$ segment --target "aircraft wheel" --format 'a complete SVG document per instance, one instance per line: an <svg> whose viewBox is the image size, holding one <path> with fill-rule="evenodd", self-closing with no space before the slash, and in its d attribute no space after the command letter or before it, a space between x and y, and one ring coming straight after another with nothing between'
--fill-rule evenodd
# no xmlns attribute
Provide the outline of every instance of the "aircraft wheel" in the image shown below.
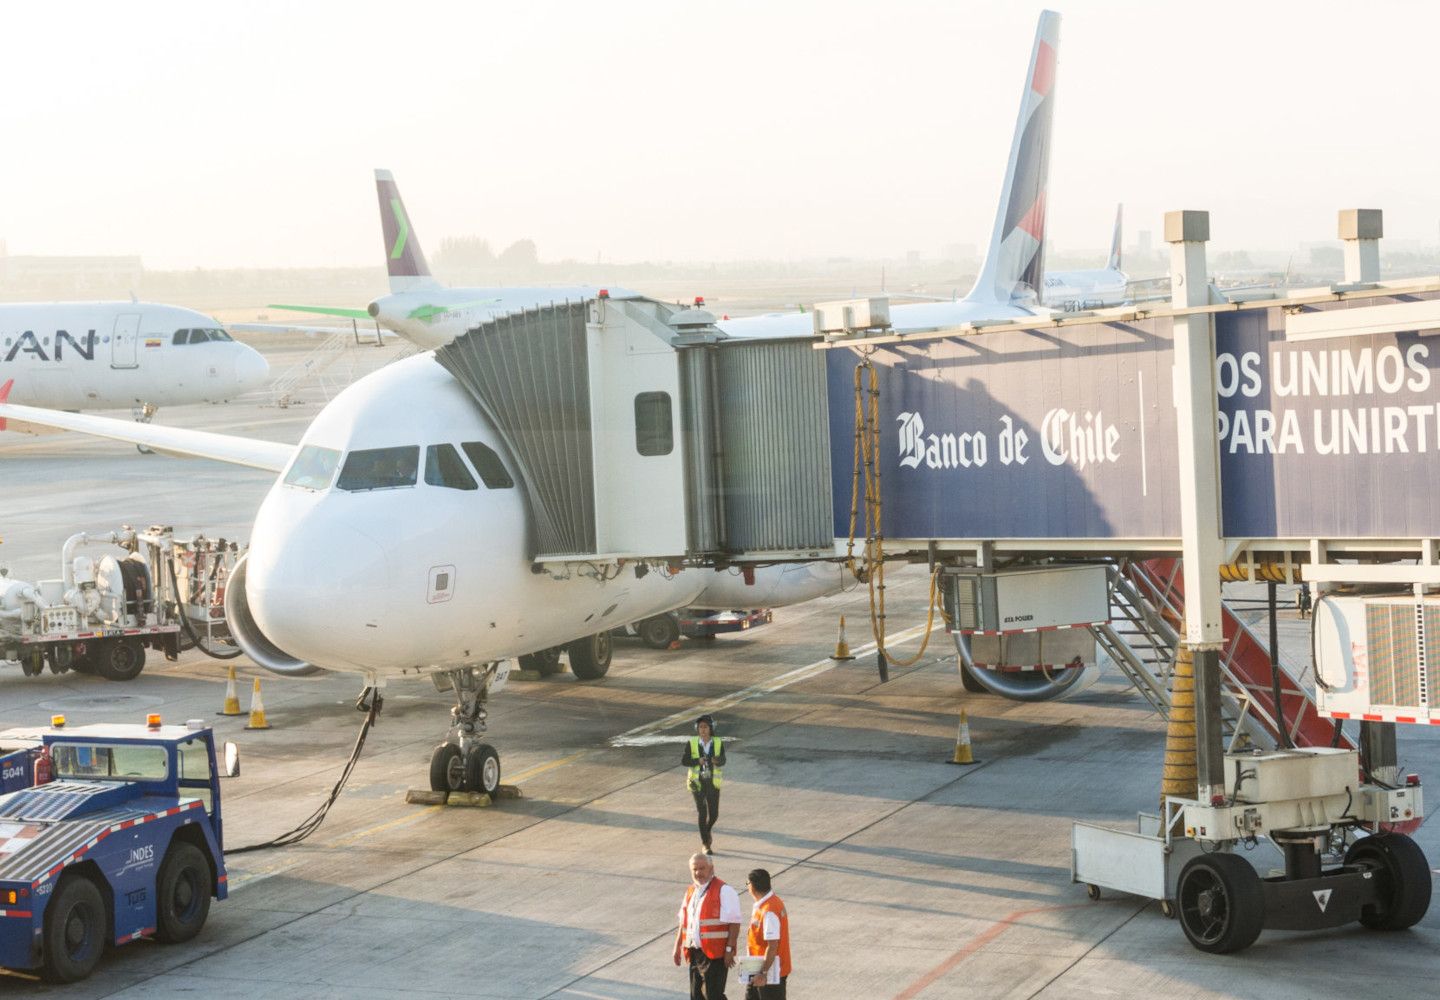
<svg viewBox="0 0 1440 1000"><path fill-rule="evenodd" d="M491 744L481 743L471 749L467 757L465 767L467 790L486 793L493 797L496 793L500 783L501 768L499 754Z"/></svg>
<svg viewBox="0 0 1440 1000"><path fill-rule="evenodd" d="M523 655L518 659L521 669L534 670L543 676L549 676L561 672L563 668L561 661L562 647L551 647L532 653Z"/></svg>
<svg viewBox="0 0 1440 1000"><path fill-rule="evenodd" d="M1346 852L1344 863L1348 866L1354 864L1372 868L1380 882L1382 896L1385 900L1383 907L1367 906L1361 911L1360 923L1367 928L1386 931L1406 929L1419 922L1428 910L1432 889L1430 868L1423 851L1410 837L1399 833L1380 833L1357 840Z"/></svg>
<svg viewBox="0 0 1440 1000"><path fill-rule="evenodd" d="M566 645L572 673L580 680L598 680L608 672L612 657L612 640L608 631L594 634Z"/></svg>
<svg viewBox="0 0 1440 1000"><path fill-rule="evenodd" d="M94 882L82 875L72 875L62 880L44 913L44 977L51 982L66 983L76 982L89 976L103 955L108 922L102 895Z"/></svg>
<svg viewBox="0 0 1440 1000"><path fill-rule="evenodd" d="M136 639L110 639L96 645L92 658L96 673L107 680L116 681L125 681L132 680L140 674L145 664L145 655L144 648Z"/></svg>
<svg viewBox="0 0 1440 1000"><path fill-rule="evenodd" d="M1263 928L1265 913L1263 891L1258 874L1244 859L1233 854L1215 853L1196 857L1186 864L1179 877L1176 898L1181 928L1194 947L1204 952L1222 954L1243 950L1255 941Z"/></svg>
<svg viewBox="0 0 1440 1000"><path fill-rule="evenodd" d="M647 619L639 623L638 628L639 636L644 644L652 649L666 650L681 637L678 623L673 615L667 613Z"/></svg>
<svg viewBox="0 0 1440 1000"><path fill-rule="evenodd" d="M211 876L208 862L203 852L192 843L178 840L172 843L161 865L156 885L157 920L156 937L164 943L178 943L190 940L198 934L207 920L211 897Z"/></svg>
<svg viewBox="0 0 1440 1000"><path fill-rule="evenodd" d="M433 752L430 765L430 783L432 791L460 791L465 789L466 777L466 766L459 746L448 742L438 745Z"/></svg>

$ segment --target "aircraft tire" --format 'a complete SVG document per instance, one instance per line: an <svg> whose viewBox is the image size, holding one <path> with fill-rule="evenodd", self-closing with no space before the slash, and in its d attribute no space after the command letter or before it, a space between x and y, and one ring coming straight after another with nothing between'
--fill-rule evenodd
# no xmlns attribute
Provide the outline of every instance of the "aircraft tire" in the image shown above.
<svg viewBox="0 0 1440 1000"><path fill-rule="evenodd" d="M463 791L466 781L466 770L460 747L453 743L446 742L438 745L432 753L429 776L432 791Z"/></svg>
<svg viewBox="0 0 1440 1000"><path fill-rule="evenodd" d="M566 648L569 657L571 672L580 680L600 680L608 671L612 658L613 642L609 632L600 632L568 644Z"/></svg>

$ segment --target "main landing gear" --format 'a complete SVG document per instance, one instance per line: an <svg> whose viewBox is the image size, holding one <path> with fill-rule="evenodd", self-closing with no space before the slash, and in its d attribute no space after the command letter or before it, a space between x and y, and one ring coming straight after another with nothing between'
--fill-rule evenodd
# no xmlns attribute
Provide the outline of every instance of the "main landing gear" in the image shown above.
<svg viewBox="0 0 1440 1000"><path fill-rule="evenodd" d="M487 711L485 707L493 686L509 672L507 664L493 663L483 667L461 668L432 674L437 689L454 691L456 704L452 711L452 724L445 740L433 750L430 766L430 785L432 790L444 792L481 792L494 796L500 785L501 768L499 754L492 745L480 739L486 728Z"/></svg>
<svg viewBox="0 0 1440 1000"><path fill-rule="evenodd" d="M150 424L158 408L155 404L144 403L132 409L132 416L135 422L145 424ZM147 455L154 454L153 450L143 445L136 445L138 453Z"/></svg>

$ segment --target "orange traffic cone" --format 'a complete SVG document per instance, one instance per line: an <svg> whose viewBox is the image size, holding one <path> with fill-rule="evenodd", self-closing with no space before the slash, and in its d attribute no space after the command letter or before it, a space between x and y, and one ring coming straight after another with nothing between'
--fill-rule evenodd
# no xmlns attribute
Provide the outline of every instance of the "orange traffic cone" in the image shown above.
<svg viewBox="0 0 1440 1000"><path fill-rule="evenodd" d="M251 704L248 723L245 729L250 730L261 730L271 728L266 718L262 700L260 679L255 677L253 683Z"/></svg>
<svg viewBox="0 0 1440 1000"><path fill-rule="evenodd" d="M850 651L846 637L845 619L843 615L840 617L839 630L839 635L835 651L830 658L838 661L851 660L855 658Z"/></svg>
<svg viewBox="0 0 1440 1000"><path fill-rule="evenodd" d="M951 763L959 765L967 765L976 763L973 756L970 732L967 713L963 710L960 715L955 746Z"/></svg>
<svg viewBox="0 0 1440 1000"><path fill-rule="evenodd" d="M243 714L239 704L236 683L236 671L232 665L228 670L226 689L223 708L216 714L223 716L238 716Z"/></svg>

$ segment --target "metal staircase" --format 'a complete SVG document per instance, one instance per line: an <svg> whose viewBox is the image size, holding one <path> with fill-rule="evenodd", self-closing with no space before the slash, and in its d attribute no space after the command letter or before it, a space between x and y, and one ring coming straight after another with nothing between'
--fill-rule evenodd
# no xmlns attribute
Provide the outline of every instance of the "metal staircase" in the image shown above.
<svg viewBox="0 0 1440 1000"><path fill-rule="evenodd" d="M273 380L270 387L271 404L285 409L295 400L295 394L302 384L315 379L327 400L332 396L335 388L326 377L326 373L345 355L352 337L352 331L341 329L327 336L323 341L300 360ZM345 379L339 383L341 388L351 380Z"/></svg>
<svg viewBox="0 0 1440 1000"><path fill-rule="evenodd" d="M1170 681L1179 634L1175 624L1184 620L1183 578L1180 560L1171 558L1121 564L1110 571L1112 622L1093 629L1098 642L1116 665L1164 719L1169 717ZM1271 666L1267 648L1228 605L1223 607L1224 646L1221 656L1222 682L1222 717L1227 745L1248 740L1255 745L1274 746L1279 742L1271 683ZM1296 676L1281 664L1281 701L1286 730L1293 746L1329 746L1334 736L1333 722L1318 715L1315 703L1303 685L1305 670ZM1341 746L1352 747L1350 740L1342 739Z"/></svg>

